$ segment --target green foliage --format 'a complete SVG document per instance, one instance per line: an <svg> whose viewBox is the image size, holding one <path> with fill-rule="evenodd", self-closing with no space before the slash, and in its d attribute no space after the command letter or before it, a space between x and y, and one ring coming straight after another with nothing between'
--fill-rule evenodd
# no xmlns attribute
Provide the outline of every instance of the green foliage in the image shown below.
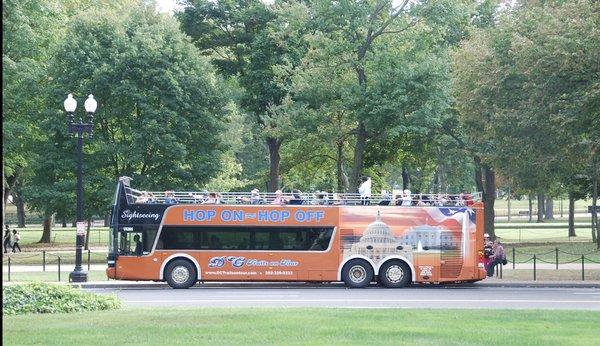
<svg viewBox="0 0 600 346"><path fill-rule="evenodd" d="M125 175L134 178L138 187L153 189L175 188L182 189L198 189L221 171L221 154L227 147L222 133L226 123L232 120L228 113L235 112L235 105L227 101L229 92L216 75L214 69L180 30L176 20L168 16L156 14L153 8L140 4L123 8L89 8L75 16L70 23L67 33L69 39L58 44L49 68L51 82L44 90L45 104L56 105L32 119L44 129L45 136L31 141L39 158L30 163L35 174L26 191L27 205L48 215L58 211L59 216L69 217L74 209L76 140L66 135L65 115L60 108L66 95L71 92L79 102L76 120L82 112L82 104L89 93L93 93L99 104L94 120L95 128L93 139L85 139L84 162L85 216L103 215L108 211L117 177Z"/></svg>
<svg viewBox="0 0 600 346"><path fill-rule="evenodd" d="M36 313L69 313L76 312L120 309L121 303L116 296L112 296L100 295L84 292L79 289L68 286L43 283L39 283L16 284L3 286L3 315L10 315Z"/></svg>
<svg viewBox="0 0 600 346"><path fill-rule="evenodd" d="M454 89L461 120L474 146L487 162L492 163L503 175L514 178L515 186L527 190L546 191L559 181L568 186L579 173L598 177L598 139L600 135L598 104L600 85L599 78L599 55L600 35L598 31L598 3L582 0L569 2L557 1L533 2L506 11L499 18L497 26L474 31L472 37L463 43L454 55Z"/></svg>

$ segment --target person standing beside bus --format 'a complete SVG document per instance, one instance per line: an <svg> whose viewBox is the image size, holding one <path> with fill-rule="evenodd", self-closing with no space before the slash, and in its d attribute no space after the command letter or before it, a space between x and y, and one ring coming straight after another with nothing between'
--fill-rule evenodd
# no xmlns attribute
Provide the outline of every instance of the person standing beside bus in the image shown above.
<svg viewBox="0 0 600 346"><path fill-rule="evenodd" d="M497 240L493 242L492 249L493 253L490 257L490 261L488 265L487 271L487 275L488 277L492 277L494 273L495 268L497 264L503 265L506 259L505 253L503 248L499 241Z"/></svg>
<svg viewBox="0 0 600 346"><path fill-rule="evenodd" d="M361 203L361 205L368 205L370 204L371 194L371 188L372 184L371 182L371 178L366 176L363 176L361 185L359 187L358 191L360 195Z"/></svg>

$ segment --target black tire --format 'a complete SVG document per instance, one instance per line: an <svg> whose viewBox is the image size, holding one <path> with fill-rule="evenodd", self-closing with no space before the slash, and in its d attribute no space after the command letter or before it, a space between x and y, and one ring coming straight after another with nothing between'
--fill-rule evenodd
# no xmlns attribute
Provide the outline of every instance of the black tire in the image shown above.
<svg viewBox="0 0 600 346"><path fill-rule="evenodd" d="M178 259L169 263L166 268L164 277L169 285L170 286L175 289L186 289L192 286L196 283L197 279L197 272L195 266L187 260Z"/></svg>
<svg viewBox="0 0 600 346"><path fill-rule="evenodd" d="M347 287L354 288L362 288L368 286L373 279L374 274L373 269L370 264L366 261L361 259L354 259L347 262L344 266L342 270L342 278Z"/></svg>
<svg viewBox="0 0 600 346"><path fill-rule="evenodd" d="M379 274L379 281L382 286L389 288L400 288L405 286L412 282L412 274L410 268L406 263L402 261L391 260L386 262L380 267Z"/></svg>

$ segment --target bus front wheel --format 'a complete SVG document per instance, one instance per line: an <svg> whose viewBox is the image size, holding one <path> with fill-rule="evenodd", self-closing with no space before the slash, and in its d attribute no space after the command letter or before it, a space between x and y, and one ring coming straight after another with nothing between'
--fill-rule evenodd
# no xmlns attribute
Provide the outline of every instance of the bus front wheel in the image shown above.
<svg viewBox="0 0 600 346"><path fill-rule="evenodd" d="M374 274L371 265L367 261L359 259L354 259L347 262L344 266L342 270L342 278L346 286L353 288L360 288L365 287L371 283Z"/></svg>
<svg viewBox="0 0 600 346"><path fill-rule="evenodd" d="M193 264L186 260L179 259L171 262L168 265L165 272L165 277L167 282L172 288L179 289L184 289L193 286L196 282L197 275L196 270Z"/></svg>

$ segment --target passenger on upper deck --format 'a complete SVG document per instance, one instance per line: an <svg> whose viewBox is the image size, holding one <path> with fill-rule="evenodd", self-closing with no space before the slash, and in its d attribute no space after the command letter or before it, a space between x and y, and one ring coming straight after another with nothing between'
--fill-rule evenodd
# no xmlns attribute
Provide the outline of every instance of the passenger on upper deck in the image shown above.
<svg viewBox="0 0 600 346"><path fill-rule="evenodd" d="M136 203L141 203L139 204L148 203L148 193L146 191L142 191L140 195L136 199Z"/></svg>
<svg viewBox="0 0 600 346"><path fill-rule="evenodd" d="M275 197L271 204L275 204L282 205L287 203L287 199L283 196L283 192L281 190L277 190L275 193Z"/></svg>
<svg viewBox="0 0 600 346"><path fill-rule="evenodd" d="M258 188L257 190L256 188L251 191L250 203L253 204L262 204L262 200Z"/></svg>
<svg viewBox="0 0 600 346"><path fill-rule="evenodd" d="M389 205L391 201L391 197L389 193L385 190L382 190L381 195L381 200L379 203L379 205Z"/></svg>
<svg viewBox="0 0 600 346"><path fill-rule="evenodd" d="M406 188L403 192L401 205L404 206L411 206L412 204L412 198L411 191L407 189Z"/></svg>
<svg viewBox="0 0 600 346"><path fill-rule="evenodd" d="M346 203L346 197L343 195L345 194L333 194L333 205L345 205Z"/></svg>
<svg viewBox="0 0 600 346"><path fill-rule="evenodd" d="M463 195L465 201L465 205L468 207L472 206L474 203L473 197L470 193L466 192L464 192Z"/></svg>
<svg viewBox="0 0 600 346"><path fill-rule="evenodd" d="M370 204L371 194L371 189L372 185L371 178L366 176L362 176L362 182L358 189L359 195L360 193L361 203L363 205L368 205Z"/></svg>
<svg viewBox="0 0 600 346"><path fill-rule="evenodd" d="M167 204L174 204L178 203L178 200L175 196L173 192L174 191L165 191L165 198L164 203Z"/></svg>
<svg viewBox="0 0 600 346"><path fill-rule="evenodd" d="M188 194L192 200L194 204L199 203L201 203L206 200L206 196L202 194L193 194L192 192L188 193Z"/></svg>
<svg viewBox="0 0 600 346"><path fill-rule="evenodd" d="M202 202L200 203L203 204L219 204L220 201L216 193L212 192L210 194L209 192L208 198Z"/></svg>
<svg viewBox="0 0 600 346"><path fill-rule="evenodd" d="M329 203L329 199L328 194L326 191L318 191L318 189L315 193L315 199L313 200L313 204L318 205L326 205Z"/></svg>
<svg viewBox="0 0 600 346"><path fill-rule="evenodd" d="M297 189L293 189L292 191L292 195L293 197L287 202L291 205L299 205L303 203L303 201L301 197L301 191Z"/></svg>

